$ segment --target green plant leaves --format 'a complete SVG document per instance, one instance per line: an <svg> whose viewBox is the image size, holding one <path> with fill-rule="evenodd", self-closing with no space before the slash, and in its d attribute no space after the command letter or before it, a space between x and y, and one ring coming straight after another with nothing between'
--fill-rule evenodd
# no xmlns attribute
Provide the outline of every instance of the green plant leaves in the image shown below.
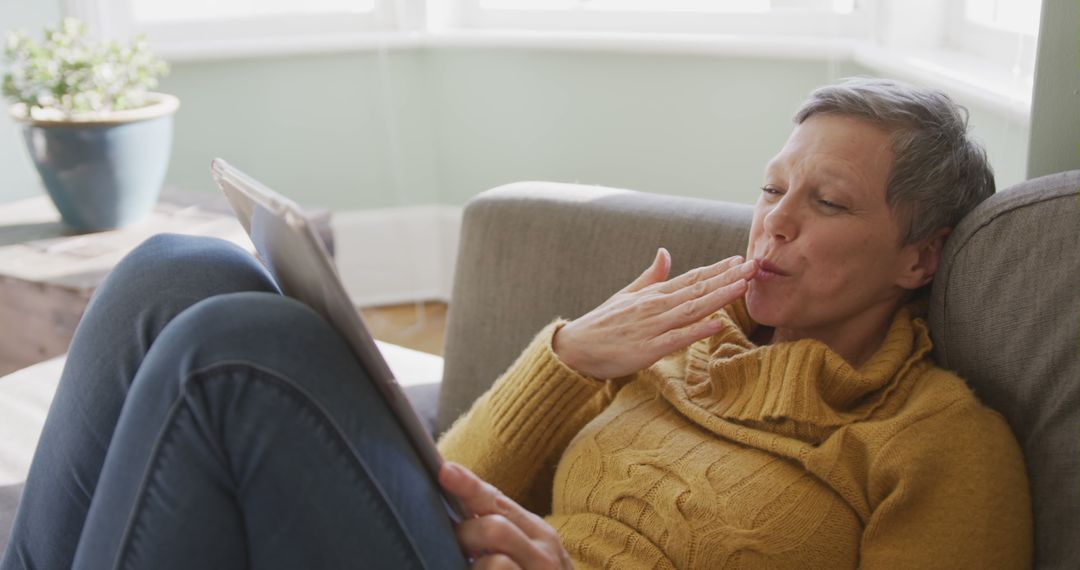
<svg viewBox="0 0 1080 570"><path fill-rule="evenodd" d="M9 31L4 40L4 58L7 69L2 81L2 95L14 103L23 103L32 108L55 110L67 117L77 114L106 112L143 106L146 91L157 86L158 79L168 73L168 66L151 53L144 37L137 36L126 43L94 41L88 37L86 24L74 18L65 18L58 28L47 27L41 44L25 33Z"/></svg>

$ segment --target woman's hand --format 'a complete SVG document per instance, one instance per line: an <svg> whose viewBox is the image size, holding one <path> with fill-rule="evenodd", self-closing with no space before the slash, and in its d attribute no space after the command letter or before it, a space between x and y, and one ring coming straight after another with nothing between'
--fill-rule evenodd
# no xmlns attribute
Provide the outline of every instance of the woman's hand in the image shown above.
<svg viewBox="0 0 1080 570"><path fill-rule="evenodd" d="M563 326L553 338L553 350L560 360L581 374L599 379L615 378L632 374L651 365L663 357L718 332L722 325L716 320L702 320L745 294L748 282L756 272L755 261L744 262L740 256L734 256L712 265L694 269L668 281L671 262L669 253L661 247L651 266L633 282L592 311Z"/></svg>
<svg viewBox="0 0 1080 570"><path fill-rule="evenodd" d="M502 494L499 490L460 465L445 461L439 473L440 484L449 493L459 498L469 517L459 523L455 529L458 541L467 555L473 560L472 568L482 569L565 570L573 568L568 554L562 546L555 530L536 514L530 512Z"/></svg>

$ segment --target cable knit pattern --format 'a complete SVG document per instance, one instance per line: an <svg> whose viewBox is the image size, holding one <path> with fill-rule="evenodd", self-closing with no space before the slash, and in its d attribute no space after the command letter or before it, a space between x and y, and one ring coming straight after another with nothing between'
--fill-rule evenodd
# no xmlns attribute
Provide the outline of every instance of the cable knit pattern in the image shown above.
<svg viewBox="0 0 1080 570"><path fill-rule="evenodd" d="M925 323L907 307L897 313L879 350L857 370L821 342L807 340L757 347L747 339L755 327L741 302L711 316L727 323L720 333L669 356L633 377L603 382L581 376L561 363L551 350L551 338L563 320L546 327L510 369L439 442L445 457L465 464L530 509L545 514L579 568L1021 568L1030 566L1032 534L1027 482L1018 445L1000 416L981 406L963 382L929 361L931 345Z"/></svg>

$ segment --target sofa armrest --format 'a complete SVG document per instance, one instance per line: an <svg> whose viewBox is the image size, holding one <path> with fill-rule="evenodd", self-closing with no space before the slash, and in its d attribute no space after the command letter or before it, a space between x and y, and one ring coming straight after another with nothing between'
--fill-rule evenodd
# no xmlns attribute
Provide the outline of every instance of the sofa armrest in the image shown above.
<svg viewBox="0 0 1080 570"><path fill-rule="evenodd" d="M946 243L932 289L928 322L938 364L963 376L980 400L1005 416L1024 452L1030 483L1035 526L1036 568L1075 567L1080 557L1080 492L1076 483L1080 482L1080 357L1080 296L1077 285L1080 274L1080 210L1080 169L1041 177L1002 190L981 203L958 224Z"/></svg>
<svg viewBox="0 0 1080 570"><path fill-rule="evenodd" d="M540 328L557 316L573 319L596 306L641 273L652 260L658 246L667 247L673 258L672 275L745 251L753 207L708 200L661 195L585 185L536 182L521 182L492 189L475 197L465 208L448 319L443 384L439 398L437 431L444 431L512 362Z"/></svg>
<svg viewBox="0 0 1080 570"><path fill-rule="evenodd" d="M429 432L433 432L437 409L437 401L443 370L443 361L441 357L386 342L375 340L376 344L398 382L402 387L406 397Z"/></svg>

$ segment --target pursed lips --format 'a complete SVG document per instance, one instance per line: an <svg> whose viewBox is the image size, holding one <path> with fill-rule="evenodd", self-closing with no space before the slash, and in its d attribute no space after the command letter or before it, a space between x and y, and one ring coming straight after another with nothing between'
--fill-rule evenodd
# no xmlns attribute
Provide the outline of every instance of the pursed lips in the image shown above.
<svg viewBox="0 0 1080 570"><path fill-rule="evenodd" d="M754 279L769 280L787 276L790 274L772 262L765 259L757 258L758 271Z"/></svg>

